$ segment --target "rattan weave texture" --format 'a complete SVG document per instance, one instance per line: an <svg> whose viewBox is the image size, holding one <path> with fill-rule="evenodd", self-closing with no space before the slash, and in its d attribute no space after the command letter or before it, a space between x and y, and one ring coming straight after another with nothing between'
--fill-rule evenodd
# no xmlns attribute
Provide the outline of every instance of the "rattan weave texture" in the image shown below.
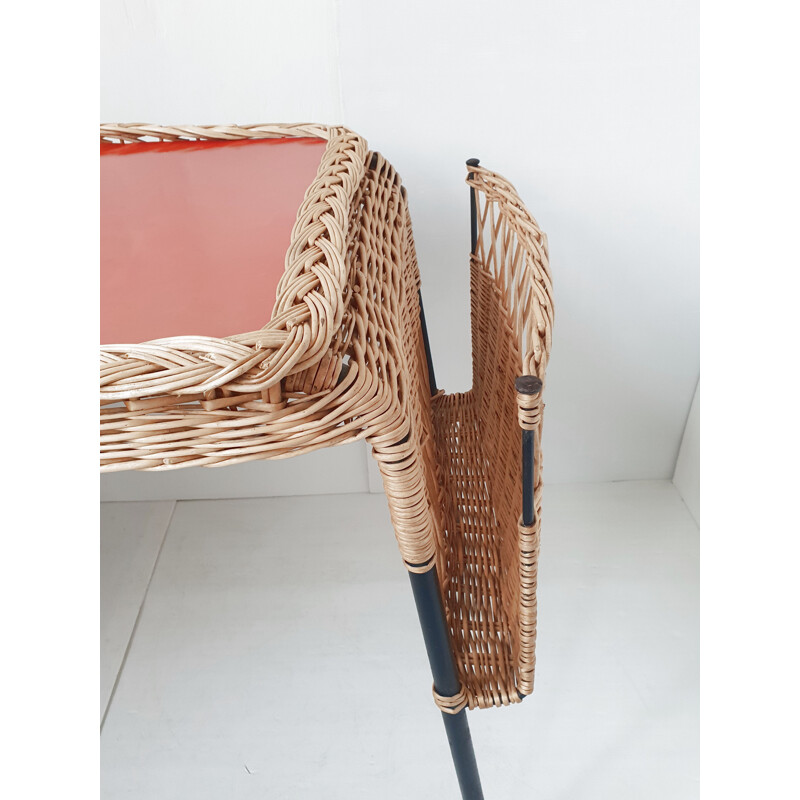
<svg viewBox="0 0 800 800"><path fill-rule="evenodd" d="M553 307L545 238L507 181L483 168L471 168L470 184L477 191L481 236L471 266L474 383L471 392L431 397L419 316L419 276L405 192L393 167L350 130L309 125L177 127L102 125L101 138L122 143L148 139L238 139L250 137L318 136L328 142L316 179L299 210L273 315L263 329L224 339L190 336L101 348L101 469L106 471L224 465L265 458L281 458L366 437L380 468L401 555L410 571L426 571L436 564L463 689L457 698L435 698L441 708L493 706L515 702L532 690L536 625L536 587L541 499L541 403L516 396L513 379L522 373L544 377L550 345ZM536 524L529 530L517 524L521 505L519 424L536 430Z"/></svg>
<svg viewBox="0 0 800 800"><path fill-rule="evenodd" d="M468 182L476 191L479 236L476 251L471 260L471 301L473 388L467 393L439 394L433 401L435 440L445 516L444 530L437 552L444 600L460 674L470 708L516 703L533 690L537 612L536 593L541 515L541 395L517 395L514 383L518 375L535 375L543 381L550 349L553 311L546 238L505 179L481 167L471 167ZM519 520L522 498L519 427L534 429L536 460L534 498L536 523L528 529Z"/></svg>

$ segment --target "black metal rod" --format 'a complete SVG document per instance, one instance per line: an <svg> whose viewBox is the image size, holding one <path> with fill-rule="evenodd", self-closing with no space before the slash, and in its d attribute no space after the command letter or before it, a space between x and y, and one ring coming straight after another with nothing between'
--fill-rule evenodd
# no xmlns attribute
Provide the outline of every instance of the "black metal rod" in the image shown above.
<svg viewBox="0 0 800 800"><path fill-rule="evenodd" d="M423 573L408 572L433 678L435 691L441 696L454 696L460 691L460 684L450 644L448 629L442 603L437 573L435 567ZM455 715L441 712L461 793L463 800L483 800L483 794L467 718L467 710L463 709Z"/></svg>
<svg viewBox="0 0 800 800"><path fill-rule="evenodd" d="M460 682L450 643L449 633L436 568L434 567L422 573L408 572L433 678L435 692L444 697L457 695L460 689ZM458 713L452 714L441 712L455 770L463 800L483 800L483 794L465 708ZM419 297L421 323L431 395L435 395L438 391L436 383L422 300L421 291Z"/></svg>
<svg viewBox="0 0 800 800"><path fill-rule="evenodd" d="M470 210L471 232L471 253L476 254L478 237L477 214L477 200L475 188L470 187ZM479 159L475 158L467 159L466 165L474 167L479 165ZM467 176L471 179L475 174L470 172Z"/></svg>
<svg viewBox="0 0 800 800"><path fill-rule="evenodd" d="M524 526L532 526L535 521L534 493L533 489L535 478L534 470L535 458L535 448L534 431L522 429L522 483L523 487L522 520Z"/></svg>
<svg viewBox="0 0 800 800"><path fill-rule="evenodd" d="M444 724L461 794L463 800L484 800L483 792L474 752L467 716L467 710L464 709L455 715L442 713Z"/></svg>
<svg viewBox="0 0 800 800"><path fill-rule="evenodd" d="M428 373L430 390L431 396L437 395L438 390L433 365L428 334L423 305L421 291L420 290L418 295L419 299L420 315L420 319Z"/></svg>
<svg viewBox="0 0 800 800"><path fill-rule="evenodd" d="M535 480L535 431L522 428L521 432L522 444L522 487L523 491L522 514L522 521L525 526L533 525L535 521L534 492ZM531 375L516 377L515 386L517 393L525 395L536 395L542 390L542 382L538 377Z"/></svg>
<svg viewBox="0 0 800 800"><path fill-rule="evenodd" d="M453 656L450 645L448 629L442 607L437 571L435 567L423 573L409 572L410 578L436 691L443 696L453 696L459 692L460 685Z"/></svg>

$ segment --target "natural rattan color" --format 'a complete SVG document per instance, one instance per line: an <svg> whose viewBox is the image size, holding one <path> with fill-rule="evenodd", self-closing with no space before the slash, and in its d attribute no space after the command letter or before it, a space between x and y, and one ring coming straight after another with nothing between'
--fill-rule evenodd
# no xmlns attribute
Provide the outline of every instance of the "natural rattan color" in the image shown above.
<svg viewBox="0 0 800 800"><path fill-rule="evenodd" d="M437 395L432 401L437 457L446 521L437 554L444 600L462 684L467 687L468 706L486 707L517 702L533 690L536 626L536 591L541 509L541 395L517 395L514 383L518 375L534 375L543 380L549 353L553 313L546 239L506 179L479 167L471 167L468 182L476 191L479 238L471 263L471 309L473 365L473 388L467 393ZM526 529L519 519L522 504L520 425L535 430L535 525Z"/></svg>
<svg viewBox="0 0 800 800"><path fill-rule="evenodd" d="M189 336L101 348L101 469L106 471L224 465L265 458L282 458L366 437L379 464L401 554L409 571L437 568L463 690L454 698L434 697L443 710L509 704L532 690L536 625L536 577L541 499L541 405L538 394L532 409L516 396L513 379L522 373L544 377L550 344L552 306L546 240L508 182L481 167L470 168L478 202L480 238L471 266L474 386L469 393L430 397L425 352L419 318L419 277L404 187L390 164L350 130L309 125L177 127L102 125L101 138L121 143L146 140L227 139L316 136L328 141L316 178L299 209L273 314L262 329L223 339ZM530 530L518 525L521 497L519 424L536 430L536 524Z"/></svg>

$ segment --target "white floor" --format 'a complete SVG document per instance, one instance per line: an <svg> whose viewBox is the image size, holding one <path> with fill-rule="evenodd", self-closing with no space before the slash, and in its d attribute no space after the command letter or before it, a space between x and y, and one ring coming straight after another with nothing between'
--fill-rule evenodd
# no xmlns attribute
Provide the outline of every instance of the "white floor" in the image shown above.
<svg viewBox="0 0 800 800"><path fill-rule="evenodd" d="M101 695L103 800L262 800L266 798L458 798L458 793L440 718L431 701L429 673L406 574L397 552L383 496L353 494L269 499L102 504L102 676ZM519 706L469 713L486 799L531 798L538 800L689 800L698 797L698 529L671 482L631 482L546 487L540 574L536 690Z"/></svg>

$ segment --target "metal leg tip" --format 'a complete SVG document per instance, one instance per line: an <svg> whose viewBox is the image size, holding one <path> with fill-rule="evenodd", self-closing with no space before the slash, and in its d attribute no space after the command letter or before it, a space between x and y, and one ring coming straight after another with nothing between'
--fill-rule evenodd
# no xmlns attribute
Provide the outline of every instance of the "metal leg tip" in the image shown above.
<svg viewBox="0 0 800 800"><path fill-rule="evenodd" d="M525 376L520 376L515 379L515 386L516 390L519 394L532 395L539 393L541 390L543 385L541 379L533 375L523 375Z"/></svg>

